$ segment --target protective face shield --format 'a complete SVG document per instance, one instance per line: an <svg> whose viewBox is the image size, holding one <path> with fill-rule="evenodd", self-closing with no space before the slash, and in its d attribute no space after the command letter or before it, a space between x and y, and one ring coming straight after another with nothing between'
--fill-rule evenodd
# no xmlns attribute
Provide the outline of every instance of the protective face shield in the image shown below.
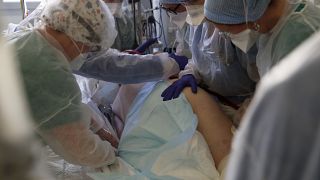
<svg viewBox="0 0 320 180"><path fill-rule="evenodd" d="M250 48L255 44L259 36L259 32L251 30L252 29L247 29L237 34L230 34L228 35L230 38L233 44L239 48L244 52L247 53Z"/></svg>
<svg viewBox="0 0 320 180"><path fill-rule="evenodd" d="M123 16L122 9L122 3L106 3L110 10L113 15L113 16L117 17L121 17Z"/></svg>
<svg viewBox="0 0 320 180"><path fill-rule="evenodd" d="M204 6L202 5L187 5L189 6L185 6L186 10L187 10L187 14L188 14L186 18L186 22L191 25L196 26L200 25L202 22L204 18Z"/></svg>
<svg viewBox="0 0 320 180"><path fill-rule="evenodd" d="M182 29L185 23L187 15L187 13L185 10L184 12L178 13L177 14L169 13L170 18L170 22L174 23L179 29Z"/></svg>

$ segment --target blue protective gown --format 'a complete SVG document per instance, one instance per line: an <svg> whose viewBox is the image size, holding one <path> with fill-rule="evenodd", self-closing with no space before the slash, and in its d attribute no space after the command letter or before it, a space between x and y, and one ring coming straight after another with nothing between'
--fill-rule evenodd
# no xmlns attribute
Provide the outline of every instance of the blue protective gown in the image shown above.
<svg viewBox="0 0 320 180"><path fill-rule="evenodd" d="M192 52L192 58L187 65L184 71L180 72L180 76L187 74L193 74L202 86L223 96L245 96L253 93L255 85L255 81L259 79L256 68L255 61L256 49L255 47L250 50L248 54L245 54L239 49L234 46L229 39L221 35L221 34L211 23L205 22L198 26L191 27L189 35L189 42Z"/></svg>
<svg viewBox="0 0 320 180"><path fill-rule="evenodd" d="M137 83L160 80L169 78L171 76L179 73L179 68L177 63L173 59L169 57L167 53L162 53L155 55L150 54L148 55L133 55L125 53L122 53L114 49L108 49L91 55L91 57L83 61L78 65L79 69L73 68L74 72L84 76L106 81L124 84L130 84Z"/></svg>

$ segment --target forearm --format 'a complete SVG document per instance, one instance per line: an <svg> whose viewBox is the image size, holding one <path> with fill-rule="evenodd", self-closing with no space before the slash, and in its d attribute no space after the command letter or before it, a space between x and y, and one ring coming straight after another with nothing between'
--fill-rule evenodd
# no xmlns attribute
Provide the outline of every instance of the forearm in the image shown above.
<svg viewBox="0 0 320 180"><path fill-rule="evenodd" d="M118 53L113 52L111 53L99 54L86 61L79 70L74 73L83 75L87 77L92 77L110 82L125 84L139 83L143 82L160 80L165 79L179 72L179 68L177 64L173 59L169 58L167 53L164 53L156 55L132 55L118 52Z"/></svg>
<svg viewBox="0 0 320 180"><path fill-rule="evenodd" d="M93 167L100 167L104 165L112 164L115 160L115 153L112 147L109 142L103 141L96 135L84 124L78 122L76 123L72 123L54 128L54 129L41 133L47 144L51 146L54 151L68 161L75 164L88 166Z"/></svg>

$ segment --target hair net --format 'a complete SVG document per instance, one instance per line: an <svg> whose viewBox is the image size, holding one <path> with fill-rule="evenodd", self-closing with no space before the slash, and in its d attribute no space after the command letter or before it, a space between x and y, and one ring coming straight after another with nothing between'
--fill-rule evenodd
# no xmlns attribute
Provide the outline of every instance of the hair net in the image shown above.
<svg viewBox="0 0 320 180"><path fill-rule="evenodd" d="M160 4L176 4L185 3L191 0L160 0Z"/></svg>
<svg viewBox="0 0 320 180"><path fill-rule="evenodd" d="M240 24L249 21L249 22L253 22L260 18L263 14L267 8L271 0L206 0L205 3L205 8L204 12L206 17L210 20L217 23L226 24Z"/></svg>
<svg viewBox="0 0 320 180"><path fill-rule="evenodd" d="M44 10L41 17L44 24L54 29L65 33L74 40L92 46L101 46L104 48L109 48L113 43L117 35L117 31L115 29L115 23L112 15L105 3L100 0L50 0Z"/></svg>

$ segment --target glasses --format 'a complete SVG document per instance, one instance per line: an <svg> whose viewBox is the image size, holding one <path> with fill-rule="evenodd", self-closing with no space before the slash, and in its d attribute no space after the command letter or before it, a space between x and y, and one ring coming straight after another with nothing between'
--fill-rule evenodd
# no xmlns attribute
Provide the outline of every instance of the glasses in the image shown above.
<svg viewBox="0 0 320 180"><path fill-rule="evenodd" d="M171 13L176 15L178 13L176 12L177 10L181 5L182 4L177 4L175 8L171 9L172 8L168 8L164 6L161 4L160 7L166 11L166 12Z"/></svg>

